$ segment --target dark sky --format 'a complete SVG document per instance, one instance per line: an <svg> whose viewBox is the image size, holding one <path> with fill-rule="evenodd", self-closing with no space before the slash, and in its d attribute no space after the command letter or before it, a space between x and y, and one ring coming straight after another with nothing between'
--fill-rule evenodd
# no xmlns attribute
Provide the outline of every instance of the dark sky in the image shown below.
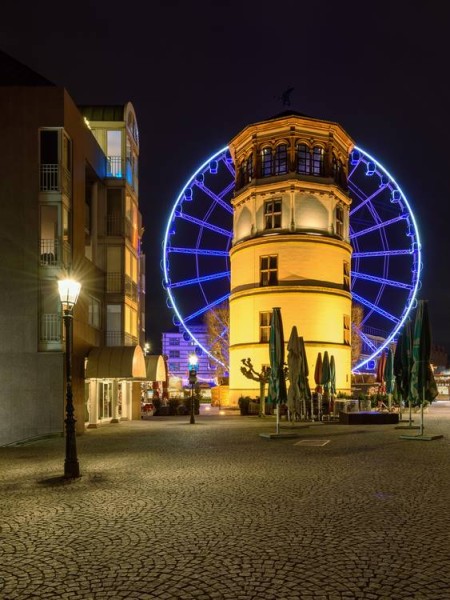
<svg viewBox="0 0 450 600"><path fill-rule="evenodd" d="M78 104L115 104L131 101L136 109L141 139L140 170L140 203L145 225L144 245L147 256L147 328L154 350L158 350L161 330L172 326L161 284L160 262L164 227L178 192L195 169L211 154L223 146L246 125L285 110L278 98L285 89L294 87L290 108L309 115L339 122L362 148L374 156L390 171L409 200L419 225L423 250L423 284L420 297L429 300L434 342L450 348L450 280L448 262L450 246L450 130L448 114L450 103L448 26L450 22L450 7L441 7L441 1L352 2L286 0L282 2L231 0L201 1L155 0L151 2L87 0L69 4L49 0L42 3L9 3L3 7L0 25L0 48L57 84L65 87Z"/></svg>

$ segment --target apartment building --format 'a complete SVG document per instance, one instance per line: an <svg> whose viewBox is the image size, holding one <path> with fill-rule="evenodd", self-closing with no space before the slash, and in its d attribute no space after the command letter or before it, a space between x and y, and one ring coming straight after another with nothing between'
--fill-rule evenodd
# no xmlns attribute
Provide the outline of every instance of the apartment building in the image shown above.
<svg viewBox="0 0 450 600"><path fill-rule="evenodd" d="M82 284L80 297L74 309L73 328L73 390L77 433L82 433L86 427L127 419L140 418L140 383L147 378L143 351L145 328L145 301L144 258L141 248L142 225L138 199L139 136L135 110L130 102L120 106L77 106L66 89L55 85L5 54L0 53L0 290L0 445L62 432L65 413L64 337L57 279L70 275Z"/></svg>

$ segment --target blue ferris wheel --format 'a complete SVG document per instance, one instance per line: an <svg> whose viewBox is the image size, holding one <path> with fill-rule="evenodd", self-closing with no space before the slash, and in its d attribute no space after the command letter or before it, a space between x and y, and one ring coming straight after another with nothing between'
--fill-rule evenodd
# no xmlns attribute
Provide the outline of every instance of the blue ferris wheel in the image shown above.
<svg viewBox="0 0 450 600"><path fill-rule="evenodd" d="M366 367L394 340L411 310L415 307L422 267L421 248L417 224L410 206L400 187L387 170L375 159L359 147L355 147L350 156L348 182L349 191L352 201L350 212L350 239L353 249L351 269L351 290L353 301L362 307L362 317L358 324L352 323L353 332L361 339L364 357L352 369L356 372ZM167 304L174 312L173 323L183 327L186 340L191 339L199 351L208 354L213 361L220 362L207 346L199 341L195 326L207 312L220 306L228 300L230 289L229 251L232 239L233 212L231 202L235 185L235 169L228 147L224 147L207 159L186 182L176 200L170 213L163 241L163 286L167 292ZM227 334L225 323L221 335Z"/></svg>

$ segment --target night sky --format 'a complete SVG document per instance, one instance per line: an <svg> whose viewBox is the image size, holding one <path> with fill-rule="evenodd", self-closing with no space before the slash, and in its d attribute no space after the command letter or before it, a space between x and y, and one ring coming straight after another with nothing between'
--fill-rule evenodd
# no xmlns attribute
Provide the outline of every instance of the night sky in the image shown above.
<svg viewBox="0 0 450 600"><path fill-rule="evenodd" d="M161 330L172 327L171 312L167 308L160 267L163 230L173 204L182 186L207 157L222 147L247 124L262 120L286 109L279 98L283 91L293 86L290 108L311 116L339 122L362 148L377 158L394 177L408 199L417 220L422 243L424 267L420 297L429 300L434 343L450 347L450 282L448 262L450 243L450 125L449 42L450 8L436 1L344 2L287 0L283 2L219 0L190 2L175 0L145 2L88 0L64 5L64 16L61 1L49 0L42 3L11 3L1 7L0 48L59 86L64 86L77 104L120 104L130 100L135 107L140 131L140 205L145 225L144 248L147 258L147 328L153 351L160 351Z"/></svg>

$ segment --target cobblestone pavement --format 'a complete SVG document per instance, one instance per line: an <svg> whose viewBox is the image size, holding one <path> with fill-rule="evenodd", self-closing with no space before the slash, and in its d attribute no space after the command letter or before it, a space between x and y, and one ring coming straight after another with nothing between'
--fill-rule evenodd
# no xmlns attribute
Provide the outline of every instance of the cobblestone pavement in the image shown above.
<svg viewBox="0 0 450 600"><path fill-rule="evenodd" d="M85 600L118 598L204 600L339 600L450 599L450 406L442 402L425 414L425 433L443 434L443 438L430 441L400 440L401 431L393 425L367 425L314 424L304 429L281 421L280 432L295 431L297 438L267 439L258 434L275 432L274 417L199 416L191 426L188 417L149 418L140 422L124 422L89 431L77 439L82 478L72 481L63 481L64 439L54 438L15 447L0 448L1 539L0 544L0 599L5 600L39 598Z"/></svg>

